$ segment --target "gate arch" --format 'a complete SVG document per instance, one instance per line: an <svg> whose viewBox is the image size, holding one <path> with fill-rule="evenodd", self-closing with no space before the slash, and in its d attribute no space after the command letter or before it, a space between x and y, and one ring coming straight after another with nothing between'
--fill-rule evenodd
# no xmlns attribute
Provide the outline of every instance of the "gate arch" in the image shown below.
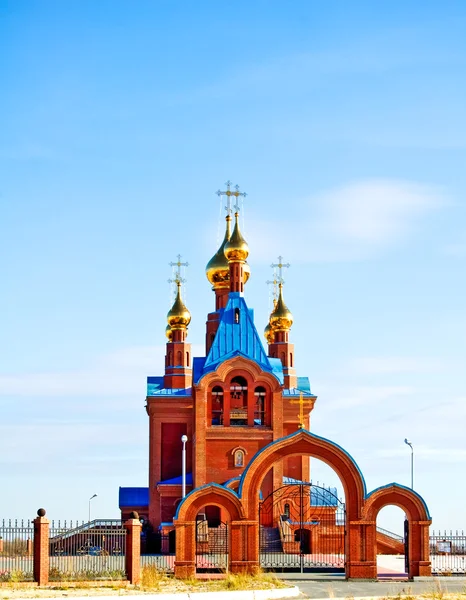
<svg viewBox="0 0 466 600"><path fill-rule="evenodd" d="M228 547L228 559L230 566L246 561L245 550L245 539L246 532L241 524L244 519L244 511L240 500L234 491L218 484L212 483L195 489L184 498L178 507L174 521L177 542L175 566L175 576L182 578L187 578L195 576L196 568L196 517L200 509L206 505L214 505L226 510L230 518L229 524Z"/></svg>
<svg viewBox="0 0 466 600"><path fill-rule="evenodd" d="M376 560L376 520L378 512L385 506L394 505L404 510L408 520L408 577L431 576L431 568L429 546L429 527L432 522L427 506L423 498L415 491L399 484L392 483L375 489L367 495L363 513L363 517L368 524L367 536L369 540L374 540L373 544L368 544L369 560Z"/></svg>
<svg viewBox="0 0 466 600"><path fill-rule="evenodd" d="M338 445L325 438L313 434L306 430L302 429L271 443L256 453L244 472L240 482L239 493L246 514L249 519L254 519L257 511L260 487L265 476L274 463L292 455L307 455L321 460L330 466L338 475L343 485L347 507L347 517L353 521L361 518L366 489L365 481L357 464L351 456Z"/></svg>

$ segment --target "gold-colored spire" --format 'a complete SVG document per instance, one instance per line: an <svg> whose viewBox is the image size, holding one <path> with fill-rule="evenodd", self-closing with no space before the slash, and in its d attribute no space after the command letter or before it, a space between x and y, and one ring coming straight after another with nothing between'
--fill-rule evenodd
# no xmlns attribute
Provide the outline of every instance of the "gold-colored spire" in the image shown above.
<svg viewBox="0 0 466 600"><path fill-rule="evenodd" d="M269 323L272 331L288 331L291 327L293 323L293 316L291 312L286 305L283 299L283 285L280 281L279 286L279 293L277 302L275 307L270 316Z"/></svg>
<svg viewBox="0 0 466 600"><path fill-rule="evenodd" d="M232 234L224 249L225 255L229 262L245 262L249 254L249 248L247 243L240 231L238 219L239 213L235 212L235 226Z"/></svg>
<svg viewBox="0 0 466 600"><path fill-rule="evenodd" d="M186 329L191 321L191 316L189 311L183 302L181 296L181 282L178 278L176 281L177 285L177 292L175 300L173 305L167 315L167 319L169 327L173 330Z"/></svg>
<svg viewBox="0 0 466 600"><path fill-rule="evenodd" d="M228 261L225 255L224 249L226 244L229 240L231 235L230 230L231 216L227 214L226 221L226 229L223 241L215 255L211 258L206 267L206 275L214 290L216 289L229 288L229 280L230 278Z"/></svg>

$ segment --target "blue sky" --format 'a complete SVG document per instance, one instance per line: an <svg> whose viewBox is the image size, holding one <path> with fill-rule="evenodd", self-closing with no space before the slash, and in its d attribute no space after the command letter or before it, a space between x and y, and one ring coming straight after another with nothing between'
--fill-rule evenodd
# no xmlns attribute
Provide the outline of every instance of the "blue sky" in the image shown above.
<svg viewBox="0 0 466 600"><path fill-rule="evenodd" d="M262 332L271 302L265 281L271 278L270 264L280 254L292 264L286 275L285 298L296 319L292 332L299 375L308 375L318 399L312 418L312 430L344 446L360 464L369 490L392 481L410 485L409 449L402 441L408 436L415 446L415 487L427 500L436 528L464 528L466 445L466 276L466 116L466 8L463 2L207 2L37 1L3 0L0 4L0 240L2 292L0 296L0 437L1 517L31 517L40 505L54 518L86 518L91 494L95 516L118 516L118 486L147 484L147 419L144 408L145 377L163 372L165 316L170 304L169 263L180 252L188 263L186 298L192 317L189 340L201 355L206 315L215 305L203 268L217 248L221 229L219 200L214 193L229 178L248 193L244 206L244 232L250 246L251 278L244 294ZM337 485L334 474L315 462L314 479ZM383 524L400 529L402 514L387 510Z"/></svg>

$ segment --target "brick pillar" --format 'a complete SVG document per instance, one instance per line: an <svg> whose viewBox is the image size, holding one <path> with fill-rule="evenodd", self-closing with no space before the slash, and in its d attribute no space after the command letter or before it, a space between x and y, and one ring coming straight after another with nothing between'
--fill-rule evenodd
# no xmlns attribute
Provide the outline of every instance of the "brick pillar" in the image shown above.
<svg viewBox="0 0 466 600"><path fill-rule="evenodd" d="M34 580L40 586L48 584L49 572L49 529L50 521L45 518L46 510L42 508L37 511L38 517L35 518L33 522L34 526L34 538L33 545L34 549L33 560L33 568Z"/></svg>
<svg viewBox="0 0 466 600"><path fill-rule="evenodd" d="M175 578L182 579L187 579L195 577L196 573L196 521L174 521L176 533L176 552L174 570Z"/></svg>
<svg viewBox="0 0 466 600"><path fill-rule="evenodd" d="M138 585L140 582L140 561L141 539L141 532L142 526L137 512L132 511L129 518L124 525L127 531L126 543L125 564L126 574L127 578L131 584Z"/></svg>

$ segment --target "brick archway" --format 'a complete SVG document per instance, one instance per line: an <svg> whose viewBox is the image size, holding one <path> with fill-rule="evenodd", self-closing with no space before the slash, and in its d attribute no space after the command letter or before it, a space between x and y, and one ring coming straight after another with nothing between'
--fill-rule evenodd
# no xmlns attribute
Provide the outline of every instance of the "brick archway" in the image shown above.
<svg viewBox="0 0 466 600"><path fill-rule="evenodd" d="M346 577L351 578L367 577L363 544L361 542L365 532L361 525L362 514L366 492L365 482L359 467L351 456L339 446L327 439L313 434L303 429L297 431L290 435L273 442L258 452L253 458L242 476L239 491L239 495L244 507L246 517L251 521L257 518L259 495L262 482L272 465L286 457L294 455L308 456L320 459L331 467L338 475L344 488L346 501ZM258 535L253 540L249 540L250 560L259 555Z"/></svg>
<svg viewBox="0 0 466 600"><path fill-rule="evenodd" d="M407 516L409 527L409 544L408 548L409 562L409 568L408 572L409 578L431 575L431 568L429 546L429 527L432 521L426 504L422 497L411 489L396 483L392 483L376 489L367 495L363 513L363 517L367 524L366 533L366 542L369 560L375 562L377 553L376 542L376 521L377 515L382 508L388 505L394 505L400 507ZM374 577L378 576L375 567Z"/></svg>
<svg viewBox="0 0 466 600"><path fill-rule="evenodd" d="M243 506L236 493L232 490L218 484L212 483L196 489L186 496L178 507L174 522L176 533L176 547L175 576L181 578L195 577L196 529L196 516L201 508L206 505L214 505L224 509L228 512L230 519L229 552L230 570L234 572L243 570L242 565L246 558L243 554L247 524L245 520Z"/></svg>

